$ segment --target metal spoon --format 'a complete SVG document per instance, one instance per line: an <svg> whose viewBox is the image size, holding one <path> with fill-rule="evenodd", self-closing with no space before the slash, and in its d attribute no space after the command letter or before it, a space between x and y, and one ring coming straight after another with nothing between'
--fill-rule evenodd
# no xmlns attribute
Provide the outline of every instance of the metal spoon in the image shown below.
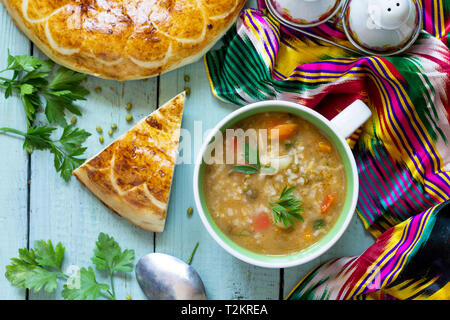
<svg viewBox="0 0 450 320"><path fill-rule="evenodd" d="M144 256L140 259L136 266L136 277L139 284L145 295L152 300L207 300L204 284L195 269L183 261L170 255L158 253L152 253Z"/></svg>

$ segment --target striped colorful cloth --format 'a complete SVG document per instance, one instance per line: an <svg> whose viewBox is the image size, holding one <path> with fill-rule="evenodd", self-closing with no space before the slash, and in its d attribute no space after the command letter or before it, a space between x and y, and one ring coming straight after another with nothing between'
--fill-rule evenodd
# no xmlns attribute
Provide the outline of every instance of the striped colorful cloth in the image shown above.
<svg viewBox="0 0 450 320"><path fill-rule="evenodd" d="M425 30L412 48L404 55L392 57L353 56L339 48L323 44L282 26L270 17L261 0L258 9L244 9L234 28L225 35L223 47L206 55L205 59L213 93L220 100L241 105L261 100L276 99L293 101L315 109L330 119L356 99L362 99L372 108L373 117L347 141L353 148L358 167L361 186L357 211L366 228L377 238L375 244L359 257L341 258L318 267L302 280L288 299L337 299L392 298L405 299L450 298L450 264L449 239L450 229L450 126L450 109L448 100L450 91L450 51L448 47L448 31L450 27L450 1L422 0ZM343 33L331 23L307 30L346 43Z"/></svg>

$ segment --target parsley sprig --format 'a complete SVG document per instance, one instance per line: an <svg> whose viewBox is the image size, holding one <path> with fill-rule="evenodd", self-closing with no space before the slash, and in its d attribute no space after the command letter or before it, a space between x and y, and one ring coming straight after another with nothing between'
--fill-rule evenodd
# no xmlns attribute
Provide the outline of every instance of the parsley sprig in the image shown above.
<svg viewBox="0 0 450 320"><path fill-rule="evenodd" d="M60 172L60 176L66 181L70 179L72 171L79 167L86 160L80 157L86 150L88 148L82 147L82 144L91 134L81 129L75 128L71 125L65 127L61 136L58 140L51 140L51 134L57 128L44 126L38 127L29 127L26 133L19 130L11 128L0 128L0 132L22 136L24 140L23 148L30 153L34 150L49 150L54 156L54 165L57 172Z"/></svg>
<svg viewBox="0 0 450 320"><path fill-rule="evenodd" d="M248 164L248 165L233 166L232 169L234 171L246 174L256 174L262 172L267 173L271 173L275 172L275 169L269 166L262 167L260 161L259 152L258 148L252 148L248 142L244 142L244 153L243 155Z"/></svg>
<svg viewBox="0 0 450 320"><path fill-rule="evenodd" d="M65 281L62 292L63 299L73 300L96 299L102 296L108 299L115 300L116 298L113 279L116 272L123 272L128 273L132 271L135 254L133 250L126 249L122 251L119 245L114 238L100 232L93 256L91 260L97 270L106 270L111 280L111 286L97 281L96 274L92 267L85 268L81 268L74 278L66 274L62 270L62 263L64 258L65 248L60 242L54 247L51 241L35 241L33 249L19 249L19 258L11 258L11 264L6 267L6 278L15 286L21 288L26 288L38 292L42 290L48 293L54 292L58 286L58 279Z"/></svg>
<svg viewBox="0 0 450 320"><path fill-rule="evenodd" d="M71 176L71 172L82 164L86 160L79 157L87 150L81 145L91 135L83 130L77 129L67 123L65 118L67 110L76 115L81 115L81 111L73 102L79 100L84 100L89 91L80 84L86 79L86 75L61 67L55 72L53 78L49 77L55 65L51 60L42 60L32 56L24 55L13 56L8 52L7 68L0 70L0 74L8 71L13 73L11 78L0 77L0 87L5 89L5 98L9 98L15 92L20 96L25 112L28 130L24 132L13 128L0 128L0 133L16 134L23 137L25 141L23 146L30 154L35 150L50 150L54 155L54 166L64 180L68 181ZM38 127L34 126L37 112L42 109L45 100L45 114L49 124L57 124L64 128L61 138L55 141L51 140L51 135L57 128L45 125Z"/></svg>
<svg viewBox="0 0 450 320"><path fill-rule="evenodd" d="M273 213L275 223L282 223L286 227L294 226L295 224L294 220L303 222L304 220L301 215L304 211L304 209L300 208L303 202L297 199L293 194L295 187L288 188L286 185L283 189L279 198L276 202L270 202L269 205Z"/></svg>
<svg viewBox="0 0 450 320"><path fill-rule="evenodd" d="M118 243L111 237L101 232L96 243L96 248L94 251L95 256L90 259L96 266L97 270L106 270L110 277L111 290L109 293L112 299L116 300L113 278L114 272L124 272L129 273L133 269L131 265L134 260L134 250L127 249L122 251Z"/></svg>
<svg viewBox="0 0 450 320"><path fill-rule="evenodd" d="M51 81L49 78L54 66L53 62L49 60L42 60L32 56L24 55L13 56L8 53L7 67L0 71L2 73L12 70L12 78L0 77L0 87L5 88L5 98L8 98L15 92L19 95L23 104L26 116L28 127L32 126L36 116L37 111L43 106L43 100L45 100L45 114L48 121L51 124L55 123L63 127L67 126L65 115L66 109L72 113L81 116L81 111L73 102L79 100L86 100L89 91L80 84L86 79L86 75L67 69L63 67L59 67Z"/></svg>

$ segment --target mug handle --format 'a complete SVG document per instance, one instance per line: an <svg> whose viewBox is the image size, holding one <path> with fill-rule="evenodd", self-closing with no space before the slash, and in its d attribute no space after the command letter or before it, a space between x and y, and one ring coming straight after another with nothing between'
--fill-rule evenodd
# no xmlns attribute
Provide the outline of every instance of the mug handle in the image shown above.
<svg viewBox="0 0 450 320"><path fill-rule="evenodd" d="M335 117L331 121L340 136L345 139L349 137L362 125L371 117L372 113L370 109L362 100L357 100L347 107Z"/></svg>

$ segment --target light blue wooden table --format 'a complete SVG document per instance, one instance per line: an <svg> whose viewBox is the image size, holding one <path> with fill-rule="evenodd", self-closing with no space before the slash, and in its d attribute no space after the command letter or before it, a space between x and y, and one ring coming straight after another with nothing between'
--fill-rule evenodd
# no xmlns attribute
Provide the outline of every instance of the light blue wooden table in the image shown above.
<svg viewBox="0 0 450 320"><path fill-rule="evenodd" d="M141 230L109 211L88 191L73 178L66 184L55 171L52 163L53 159L49 152L36 151L30 156L22 150L22 140L0 134L0 299L61 299L60 290L53 295L31 293L12 287L3 275L11 257L16 256L19 248L31 246L35 240L50 239L55 242L61 241L66 246L65 269L70 265L88 266L98 233L103 232L113 235L123 248L135 249L137 258L151 252L168 253L187 260L197 240L200 244L192 264L203 279L210 299L277 299L285 297L300 279L317 264L335 257L358 255L373 243L373 239L364 229L362 224L356 215L347 231L338 243L321 257L303 266L287 269L265 269L249 265L236 259L227 253L212 239L204 228L196 212L189 218L186 213L188 207L194 206L192 187L193 165L179 165L176 169L165 232L161 234L155 234ZM183 124L184 129L193 130L194 121L202 121L204 130L211 128L227 114L237 107L222 103L211 94L203 60L160 76L143 81L116 82L89 77L85 85L92 91L86 102L80 103L83 114L76 125L94 134L87 141L87 156L91 157L114 139L105 134L105 144L100 146L95 129L97 125L107 128L113 123L118 123L117 137L132 126L125 121L126 112L125 105L130 101L133 105L132 114L135 119L140 119L187 87L192 91L186 103ZM0 12L0 69L5 68L8 48L12 54L32 54L43 58L42 53L17 29L1 5ZM5 99L0 91L0 127L6 126L22 129L26 128L24 111L19 97ZM124 299L128 294L134 299L145 299L133 274L116 279L117 298ZM187 84L184 80L186 74L191 78ZM103 88L99 94L93 90L98 87Z"/></svg>

